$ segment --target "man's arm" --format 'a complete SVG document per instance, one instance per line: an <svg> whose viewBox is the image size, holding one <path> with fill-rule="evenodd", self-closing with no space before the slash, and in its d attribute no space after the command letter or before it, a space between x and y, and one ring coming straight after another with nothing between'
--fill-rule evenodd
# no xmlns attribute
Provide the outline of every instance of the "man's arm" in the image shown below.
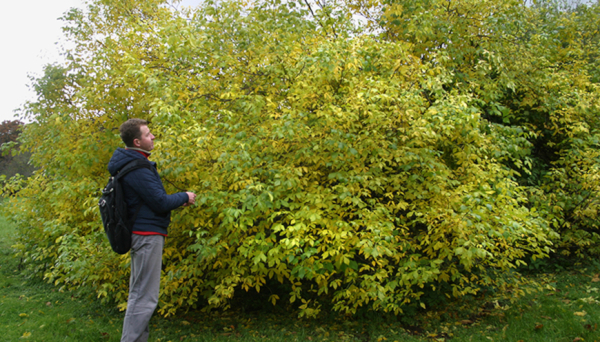
<svg viewBox="0 0 600 342"><path fill-rule="evenodd" d="M170 195L167 194L160 179L151 169L142 168L133 171L124 177L128 183L140 197L149 208L156 213L165 213L177 208L185 204L190 205L195 203L195 194L191 193L181 192Z"/></svg>

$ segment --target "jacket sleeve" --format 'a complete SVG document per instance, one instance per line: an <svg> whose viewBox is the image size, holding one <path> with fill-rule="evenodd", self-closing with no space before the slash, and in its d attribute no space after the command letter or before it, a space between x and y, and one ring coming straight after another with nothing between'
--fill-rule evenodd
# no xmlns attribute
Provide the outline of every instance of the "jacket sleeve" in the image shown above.
<svg viewBox="0 0 600 342"><path fill-rule="evenodd" d="M183 205L188 202L188 195L183 192L168 195L165 190L161 180L157 172L146 168L142 168L133 171L125 176L124 178L139 196L144 203L154 212L160 214L166 213Z"/></svg>

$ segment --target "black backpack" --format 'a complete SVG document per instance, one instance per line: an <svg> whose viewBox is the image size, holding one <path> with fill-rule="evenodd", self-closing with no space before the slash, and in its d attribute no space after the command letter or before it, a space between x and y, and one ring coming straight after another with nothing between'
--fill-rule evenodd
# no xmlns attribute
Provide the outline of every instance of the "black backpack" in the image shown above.
<svg viewBox="0 0 600 342"><path fill-rule="evenodd" d="M120 179L131 171L141 168L147 168L152 169L153 167L146 159L137 159L130 162L120 169L115 176L110 177L106 186L102 191L102 195L98 204L100 211L105 232L112 248L117 254L125 254L130 250L132 238L132 228L135 218L141 207L142 202L137 208L133 217L128 218L128 208L125 201Z"/></svg>

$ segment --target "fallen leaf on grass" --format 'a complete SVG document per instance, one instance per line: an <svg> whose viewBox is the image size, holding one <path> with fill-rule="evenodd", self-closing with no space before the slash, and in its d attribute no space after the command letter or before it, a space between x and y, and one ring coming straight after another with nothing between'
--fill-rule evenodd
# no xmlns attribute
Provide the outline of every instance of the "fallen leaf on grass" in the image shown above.
<svg viewBox="0 0 600 342"><path fill-rule="evenodd" d="M473 321L469 320L462 320L460 323L464 325L468 325L473 323Z"/></svg>
<svg viewBox="0 0 600 342"><path fill-rule="evenodd" d="M585 325L584 326L584 327L586 330L595 331L597 330L597 324L594 324L594 326L590 325L592 324L587 324Z"/></svg>
<svg viewBox="0 0 600 342"><path fill-rule="evenodd" d="M19 316L22 317L28 317L28 314L24 313L20 313Z"/></svg>
<svg viewBox="0 0 600 342"><path fill-rule="evenodd" d="M182 325L190 325L190 322L184 320L184 321L181 322Z"/></svg>
<svg viewBox="0 0 600 342"><path fill-rule="evenodd" d="M586 311L583 311L579 312L574 312L574 316L575 315L582 317L586 315L587 313Z"/></svg>
<svg viewBox="0 0 600 342"><path fill-rule="evenodd" d="M536 324L535 329L535 330L539 330L543 328L543 324Z"/></svg>
<svg viewBox="0 0 600 342"><path fill-rule="evenodd" d="M48 306L52 306L52 303L51 302L47 302L46 305Z"/></svg>
<svg viewBox="0 0 600 342"><path fill-rule="evenodd" d="M575 342L583 341L583 339L579 337L577 337L572 341Z"/></svg>
<svg viewBox="0 0 600 342"><path fill-rule="evenodd" d="M31 336L31 332L26 332L20 337L23 338L27 338Z"/></svg>
<svg viewBox="0 0 600 342"><path fill-rule="evenodd" d="M599 274L595 274L592 279L591 281L594 282L600 282L600 272Z"/></svg>
<svg viewBox="0 0 600 342"><path fill-rule="evenodd" d="M552 318L548 316L541 316L541 318L548 319L548 320L552 320Z"/></svg>

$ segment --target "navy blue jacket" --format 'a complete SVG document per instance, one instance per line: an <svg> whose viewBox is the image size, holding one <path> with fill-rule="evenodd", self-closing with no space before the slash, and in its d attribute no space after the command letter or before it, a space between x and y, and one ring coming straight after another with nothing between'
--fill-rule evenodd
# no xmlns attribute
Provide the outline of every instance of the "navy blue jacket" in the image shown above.
<svg viewBox="0 0 600 342"><path fill-rule="evenodd" d="M128 206L130 217L135 214L135 210L141 201L143 203L135 219L133 226L133 232L142 235L158 234L167 235L167 229L170 223L170 211L188 202L188 195L184 192L167 195L159 175L156 169L156 163L149 161L153 165L153 169L145 168L141 168L130 172L121 179L126 202ZM146 159L142 154L133 150L118 148L113 154L107 168L113 177L125 164L137 158Z"/></svg>

